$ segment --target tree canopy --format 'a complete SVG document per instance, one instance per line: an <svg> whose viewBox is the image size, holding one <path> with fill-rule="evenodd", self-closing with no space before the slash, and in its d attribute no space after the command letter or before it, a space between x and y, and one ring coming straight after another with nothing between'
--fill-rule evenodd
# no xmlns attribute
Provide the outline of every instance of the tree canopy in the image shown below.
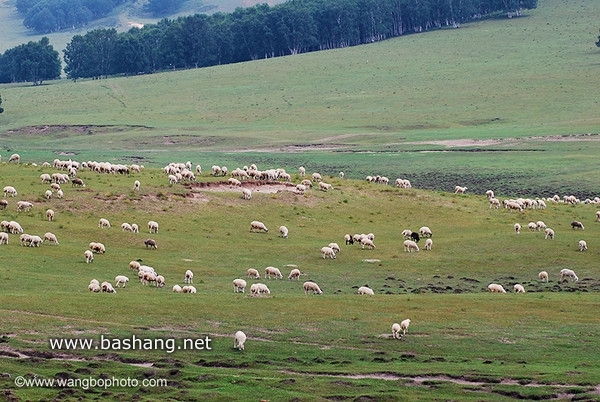
<svg viewBox="0 0 600 402"><path fill-rule="evenodd" d="M49 80L59 78L61 73L61 63L58 52L54 50L47 37L43 37L39 42L35 42L31 41L8 50L0 57L0 83L21 82L25 82L29 81L36 85L40 85L43 80Z"/></svg>

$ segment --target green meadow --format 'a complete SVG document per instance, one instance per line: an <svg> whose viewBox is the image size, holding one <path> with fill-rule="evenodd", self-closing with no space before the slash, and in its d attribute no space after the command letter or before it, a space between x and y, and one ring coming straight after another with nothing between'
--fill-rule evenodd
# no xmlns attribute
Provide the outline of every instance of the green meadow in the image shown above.
<svg viewBox="0 0 600 402"><path fill-rule="evenodd" d="M600 5L593 1L540 0L539 7L519 18L483 20L456 29L427 32L364 46L208 68L132 77L0 86L5 112L0 115L0 184L14 186L18 193L0 213L0 220L17 220L28 234L56 233L60 244L24 248L15 233L0 248L0 383L6 400L227 400L314 401L337 400L600 400L597 352L600 348L598 248L600 235L596 204L547 203L547 208L520 212L490 208L484 192L492 188L500 199L575 195L583 200L598 197L599 150L597 17ZM334 188L326 193L315 188L302 195L254 182L250 201L209 173L212 165L240 167L256 163L259 169L284 168L299 183L298 166L320 173ZM54 159L144 164L142 172L116 176L80 169L85 189L63 184L64 198L45 199L39 175L58 171L41 165ZM197 182L170 185L161 167L188 160L204 169ZM416 230L427 225L434 231L432 251L403 252L402 229ZM167 279L165 288L142 285L128 263L134 260L153 267ZM90 279L113 282L116 275L128 275L130 282L114 294L88 292ZM345 233L375 233L375 250L344 244ZM367 174L409 179L414 187L405 189L365 182ZM92 349L51 349L50 339L92 339ZM245 278L248 268L280 267L284 280ZM196 294L172 293L188 268L193 271ZM107 251L86 265L83 254L91 241L104 243ZM402 341L391 338L391 325L408 317L413 321ZM555 240L544 239L544 232L527 230L527 223L541 220L556 231ZM148 340L153 347L124 350L117 344L134 336ZM320 247L336 241L342 249L335 260L321 258ZM270 286L270 296L250 296L249 285L259 281ZM322 295L303 294L302 282L312 279L324 290ZM240 329L248 336L244 352L233 348L233 334ZM207 340L211 349L183 349L184 340ZM560 282L561 268L575 269L579 282ZM269 233L250 233L251 220L264 221ZM232 279L248 280L246 293L234 293ZM123 221L140 225L138 235L120 230ZM294 264L303 272L299 282L286 279ZM488 293L489 283L503 284L508 294ZM34 202L30 212L17 212L17 200ZM145 225L150 219L159 222L159 232L151 235ZM355 294L365 284L376 292L372 297ZM63 381L65 385L31 385L38 380ZM289 227L289 239L277 236L280 224ZM7 162L12 152L21 154L20 165ZM453 194L455 184L469 187L465 195ZM98 228L99 218L110 219L111 229ZM146 238L156 239L156 251L143 246ZM108 380L128 380L127 385L105 386ZM571 229L573 219L584 223L584 231ZM512 292L516 282L526 287L524 295ZM45 220L48 207L56 212L55 222ZM584 238L590 249L580 253L577 243ZM543 269L551 275L548 283L537 279ZM159 347L171 339L179 349ZM518 236L512 226L518 221L524 227ZM133 181L141 181L141 191L133 191ZM104 349L101 338L116 342Z"/></svg>

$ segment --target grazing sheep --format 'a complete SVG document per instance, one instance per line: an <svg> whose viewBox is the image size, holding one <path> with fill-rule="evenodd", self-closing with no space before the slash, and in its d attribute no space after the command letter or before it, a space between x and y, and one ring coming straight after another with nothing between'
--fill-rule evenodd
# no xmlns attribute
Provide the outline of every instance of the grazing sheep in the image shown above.
<svg viewBox="0 0 600 402"><path fill-rule="evenodd" d="M195 287L190 285L187 285L182 287L182 293L186 293L195 294L197 293L197 291Z"/></svg>
<svg viewBox="0 0 600 402"><path fill-rule="evenodd" d="M419 251L419 247L418 247L417 243L411 240L405 240L403 244L404 247L404 251L407 252Z"/></svg>
<svg viewBox="0 0 600 402"><path fill-rule="evenodd" d="M88 290L92 292L96 293L100 292L101 289L99 284L97 283L90 283L88 287Z"/></svg>
<svg viewBox="0 0 600 402"><path fill-rule="evenodd" d="M17 191L14 187L10 186L5 186L3 190L4 192L4 196L10 195L13 197L14 197L18 194Z"/></svg>
<svg viewBox="0 0 600 402"><path fill-rule="evenodd" d="M73 178L72 182L72 186L82 187L85 188L86 186L83 180L79 178Z"/></svg>
<svg viewBox="0 0 600 402"><path fill-rule="evenodd" d="M91 242L89 245L90 250L95 253L98 254L104 254L106 251L104 244L96 242Z"/></svg>
<svg viewBox="0 0 600 402"><path fill-rule="evenodd" d="M596 214L596 221L599 222L600 222L600 211L597 211Z"/></svg>
<svg viewBox="0 0 600 402"><path fill-rule="evenodd" d="M411 320L409 319L404 319L400 324L400 326L403 332L403 336L405 335L408 328L410 324Z"/></svg>
<svg viewBox="0 0 600 402"><path fill-rule="evenodd" d="M523 286L519 284L515 284L514 287L514 292L517 293L525 293L525 290Z"/></svg>
<svg viewBox="0 0 600 402"><path fill-rule="evenodd" d="M314 182L321 182L322 178L322 176L318 173L316 172L312 174L311 179Z"/></svg>
<svg viewBox="0 0 600 402"><path fill-rule="evenodd" d="M8 201L4 199L3 199L1 200L0 201L0 209L6 209L8 205Z"/></svg>
<svg viewBox="0 0 600 402"><path fill-rule="evenodd" d="M237 187L241 187L241 181L232 177L228 179L227 182L230 186L230 187L234 186Z"/></svg>
<svg viewBox="0 0 600 402"><path fill-rule="evenodd" d="M347 245L352 245L354 244L354 240L352 236L349 234L345 234L344 237L346 246Z"/></svg>
<svg viewBox="0 0 600 402"><path fill-rule="evenodd" d="M246 337L245 333L241 331L237 331L234 336L234 348L236 348L241 351L244 350L244 345L247 337Z"/></svg>
<svg viewBox="0 0 600 402"><path fill-rule="evenodd" d="M570 277L574 282L578 282L578 278L574 271L570 269L565 269L567 268L560 270L561 278L560 276L560 281L563 282L566 278L567 282Z"/></svg>
<svg viewBox="0 0 600 402"><path fill-rule="evenodd" d="M336 254L340 252L341 250L338 244L334 242L330 243L329 243L328 247L332 248Z"/></svg>
<svg viewBox="0 0 600 402"><path fill-rule="evenodd" d="M56 183L54 183L54 182L50 184L51 190L52 191L56 191L61 190L60 184Z"/></svg>
<svg viewBox="0 0 600 402"><path fill-rule="evenodd" d="M265 231L263 232L268 232L268 229L264 223L259 221L252 221L250 225L250 232L256 231L258 232Z"/></svg>
<svg viewBox="0 0 600 402"><path fill-rule="evenodd" d="M413 232L410 229L406 229L402 231L402 235L403 239L410 239Z"/></svg>
<svg viewBox="0 0 600 402"><path fill-rule="evenodd" d="M86 250L84 253L84 255L86 263L88 263L93 262L94 258L93 253L91 250Z"/></svg>
<svg viewBox="0 0 600 402"><path fill-rule="evenodd" d="M121 225L123 231L133 232L133 228L132 227L129 223L125 222Z"/></svg>
<svg viewBox="0 0 600 402"><path fill-rule="evenodd" d="M400 333L401 328L400 324L396 323L395 322L392 326L392 338L395 339L401 339L402 337L402 335Z"/></svg>
<svg viewBox="0 0 600 402"><path fill-rule="evenodd" d="M493 190L487 190L486 192L486 196L489 200L490 199L494 198L495 195Z"/></svg>
<svg viewBox="0 0 600 402"><path fill-rule="evenodd" d="M538 278L543 282L548 282L549 278L549 276L547 272L546 271L542 271L538 274Z"/></svg>
<svg viewBox="0 0 600 402"><path fill-rule="evenodd" d="M134 183L133 190L135 191L139 191L140 189L141 184L139 180L136 180Z"/></svg>
<svg viewBox="0 0 600 402"><path fill-rule="evenodd" d="M52 179L50 175L46 173L40 175L41 183L44 184L51 183L52 181Z"/></svg>
<svg viewBox="0 0 600 402"><path fill-rule="evenodd" d="M537 229L537 224L534 222L529 222L528 225L529 230L532 231L536 231Z"/></svg>
<svg viewBox="0 0 600 402"><path fill-rule="evenodd" d="M19 223L15 221L9 221L8 224L7 229L9 233L14 234L22 233L24 232L23 229Z"/></svg>
<svg viewBox="0 0 600 402"><path fill-rule="evenodd" d="M424 226L419 229L419 232L422 237L432 237L432 232L430 228L426 226Z"/></svg>
<svg viewBox="0 0 600 402"><path fill-rule="evenodd" d="M33 207L33 203L32 203L28 201L18 201L17 204L17 212L22 212L20 211L25 210L25 212L29 212L32 207Z"/></svg>
<svg viewBox="0 0 600 402"><path fill-rule="evenodd" d="M43 239L40 236L34 235L29 237L29 246L32 247L41 247L39 246L43 243Z"/></svg>
<svg viewBox="0 0 600 402"><path fill-rule="evenodd" d="M319 184L319 189L326 192L329 190L333 189L333 186L331 184L320 181Z"/></svg>
<svg viewBox="0 0 600 402"><path fill-rule="evenodd" d="M64 194L64 192L60 189L58 189L57 192L57 198L63 198Z"/></svg>
<svg viewBox="0 0 600 402"><path fill-rule="evenodd" d="M272 276L276 277L274 278L277 279L281 279L284 277L283 276L278 268L270 266L265 268L265 278L271 279Z"/></svg>
<svg viewBox="0 0 600 402"><path fill-rule="evenodd" d="M457 186L459 185L455 186L455 194L464 194L467 189L467 187Z"/></svg>
<svg viewBox="0 0 600 402"><path fill-rule="evenodd" d="M538 221L536 222L537 230L540 231L543 229L545 230L547 228L546 224L542 221Z"/></svg>
<svg viewBox="0 0 600 402"><path fill-rule="evenodd" d="M361 242L361 249L364 249L365 247L365 246L369 248L367 249L375 249L376 247L373 241L367 237L363 237L360 242Z"/></svg>
<svg viewBox="0 0 600 402"><path fill-rule="evenodd" d="M300 274L301 276L301 272L299 269L295 268L296 269L292 269L288 277L288 279L293 280L295 279L297 282L299 279Z"/></svg>
<svg viewBox="0 0 600 402"><path fill-rule="evenodd" d="M516 234L520 234L521 226L519 223L515 223L514 226L513 226L516 233Z"/></svg>
<svg viewBox="0 0 600 402"><path fill-rule="evenodd" d="M54 193L50 190L46 190L44 195L47 200L50 200L52 198L53 194Z"/></svg>
<svg viewBox="0 0 600 402"><path fill-rule="evenodd" d="M493 198L493 197L489 199L490 207L490 209L494 207L497 209L499 209L501 204L499 200L497 198Z"/></svg>
<svg viewBox="0 0 600 402"><path fill-rule="evenodd" d="M136 223L132 223L131 226L133 234L134 233L139 233L139 228L137 224Z"/></svg>
<svg viewBox="0 0 600 402"><path fill-rule="evenodd" d="M159 226L157 222L150 220L147 224L149 231L149 233L157 233L159 228Z"/></svg>
<svg viewBox="0 0 600 402"><path fill-rule="evenodd" d="M10 164L10 162L19 163L20 161L20 155L15 153L11 155L8 161Z"/></svg>
<svg viewBox="0 0 600 402"><path fill-rule="evenodd" d="M165 286L165 280L164 276L160 275L158 275L157 274L155 283L157 287L161 287L161 288Z"/></svg>
<svg viewBox="0 0 600 402"><path fill-rule="evenodd" d="M249 278L260 279L260 275L258 271L259 270L253 269L255 268L251 268L247 270L247 277Z"/></svg>
<svg viewBox="0 0 600 402"><path fill-rule="evenodd" d="M172 291L176 293L182 293L182 289L181 286L176 284L176 285L173 286Z"/></svg>
<svg viewBox="0 0 600 402"><path fill-rule="evenodd" d="M545 231L545 239L551 238L549 239L554 239L555 234L553 229L549 228L546 228Z"/></svg>
<svg viewBox="0 0 600 402"><path fill-rule="evenodd" d="M300 195L304 195L306 191L307 187L305 185L301 184L297 184L295 188L295 192Z"/></svg>
<svg viewBox="0 0 600 402"><path fill-rule="evenodd" d="M493 293L497 292L498 293L506 293L505 289L500 284L496 284L492 283L493 284L488 285L488 290Z"/></svg>
<svg viewBox="0 0 600 402"><path fill-rule="evenodd" d="M133 270L138 271L140 270L141 265L138 261L134 261L134 260L129 263L129 268Z"/></svg>
<svg viewBox="0 0 600 402"><path fill-rule="evenodd" d="M55 213L52 209L48 209L46 212L46 216L49 222L50 221L54 221Z"/></svg>
<svg viewBox="0 0 600 402"><path fill-rule="evenodd" d="M265 284L259 283L254 283L253 285L252 283L250 290L253 295L263 294L262 293L270 294L270 290L269 289Z"/></svg>
<svg viewBox="0 0 600 402"><path fill-rule="evenodd" d="M127 276L121 275L119 275L115 277L115 287L119 287L119 286L121 283L123 288L125 287L127 282L129 282L129 278Z"/></svg>
<svg viewBox="0 0 600 402"><path fill-rule="evenodd" d="M428 238L425 243L425 250L429 250L429 252L432 248L432 246L433 242L431 238Z"/></svg>
<svg viewBox="0 0 600 402"><path fill-rule="evenodd" d="M582 223L578 221L573 221L571 224L572 229L579 229L584 230L584 227Z"/></svg>
<svg viewBox="0 0 600 402"><path fill-rule="evenodd" d="M328 257L332 259L336 259L336 255L334 250L330 247L325 246L327 247L321 247L322 258L325 259Z"/></svg>
<svg viewBox="0 0 600 402"><path fill-rule="evenodd" d="M149 238L144 241L144 243L146 248L150 247L152 249L157 249L157 244L155 240Z"/></svg>
<svg viewBox="0 0 600 402"><path fill-rule="evenodd" d="M342 179L343 179L345 175L343 171L340 171L339 174L339 178Z"/></svg>
<svg viewBox="0 0 600 402"><path fill-rule="evenodd" d="M9 238L8 234L4 232L0 232L0 244L8 244L8 238Z"/></svg>
<svg viewBox="0 0 600 402"><path fill-rule="evenodd" d="M47 241L56 245L59 245L56 235L50 232L46 232L44 235L44 242Z"/></svg>
<svg viewBox="0 0 600 402"><path fill-rule="evenodd" d="M360 288L359 286L357 293L360 295L370 295L370 296L374 295L374 291L370 288L366 286L361 286Z"/></svg>
<svg viewBox="0 0 600 402"><path fill-rule="evenodd" d="M285 226L280 226L279 229L280 236L284 238L288 238L289 229Z"/></svg>
<svg viewBox="0 0 600 402"><path fill-rule="evenodd" d="M233 280L234 290L235 294L236 293L240 292L245 293L245 289L247 285L246 281L238 278Z"/></svg>
<svg viewBox="0 0 600 402"><path fill-rule="evenodd" d="M194 275L192 271L188 269L185 274L184 279L184 283L189 284L193 283L193 279Z"/></svg>
<svg viewBox="0 0 600 402"><path fill-rule="evenodd" d="M580 240L579 243L579 251L583 251L587 250L587 244L585 240Z"/></svg>
<svg viewBox="0 0 600 402"><path fill-rule="evenodd" d="M101 288L102 292L111 293L116 293L116 291L113 287L111 283L105 281L101 284Z"/></svg>
<svg viewBox="0 0 600 402"><path fill-rule="evenodd" d="M105 219L106 218L102 218L99 220L98 227L101 228L110 228L111 226L109 220Z"/></svg>
<svg viewBox="0 0 600 402"><path fill-rule="evenodd" d="M252 193L250 189L244 188L242 191L242 199L247 200L251 200L252 197Z"/></svg>
<svg viewBox="0 0 600 402"><path fill-rule="evenodd" d="M323 292L320 288L317 283L310 281L308 281L303 284L303 288L305 292L307 295L310 291L314 294L323 294Z"/></svg>
<svg viewBox="0 0 600 402"><path fill-rule="evenodd" d="M408 239L414 241L416 243L418 243L420 241L420 237L419 233L415 232L411 232L411 233Z"/></svg>

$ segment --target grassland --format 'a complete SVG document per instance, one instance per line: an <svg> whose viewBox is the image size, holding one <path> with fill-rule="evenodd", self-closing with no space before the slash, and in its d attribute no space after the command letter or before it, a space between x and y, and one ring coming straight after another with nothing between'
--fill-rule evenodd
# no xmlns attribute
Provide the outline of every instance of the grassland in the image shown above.
<svg viewBox="0 0 600 402"><path fill-rule="evenodd" d="M527 210L522 214L489 208L483 192L491 187L501 197L577 194L581 198L598 196L598 110L594 84L597 76L596 21L600 6L592 1L540 0L539 8L518 19L483 21L457 29L404 37L367 46L211 68L105 80L0 86L5 111L0 117L0 185L14 185L20 193L0 215L1 220L18 220L29 234L56 233L60 246L21 247L15 234L0 249L0 384L7 400L477 400L550 399L599 400L597 353L599 349L597 246L600 242L595 204L549 204L546 210ZM244 202L235 191L217 191L219 178L202 175L200 185L169 185L160 168L170 161L190 161L208 170L213 163L235 167L257 163L260 168L283 167L295 175L298 166L323 173L336 189L327 193L312 190L304 196L257 187L251 202ZM32 166L56 158L145 164L143 172L128 177L79 172L87 188L64 186L65 198L45 200L39 174L55 170ZM50 337L99 339L102 335L113 338L212 338L212 350L182 351L50 350ZM268 280L272 293L268 298L233 293L231 281L251 267L277 266L286 274L293 263L324 289L323 296L304 295L298 282ZM120 378L169 380L164 387L15 387L15 377L55 379ZM430 225L435 246L431 252L404 253L400 231ZM165 289L140 285L128 267L129 261L138 259L156 268L168 281ZM123 273L133 280L114 295L87 292L89 279L111 280ZM557 231L556 240L545 240L540 232L513 233L512 224L542 220ZM413 189L406 190L365 183L367 173L411 179ZM376 250L343 245L343 233L375 233ZM122 222L136 222L143 228L150 218L161 223L158 235L123 233L119 227ZM197 295L173 294L170 286L182 282L186 268L194 270ZM490 282L525 285L527 294L490 294L484 290ZM105 243L108 252L86 265L82 254L92 240ZM391 324L407 317L413 321L403 341L390 340ZM336 260L322 260L318 249L333 240L343 247ZM244 353L232 349L232 334L242 328L249 336ZM558 283L558 271L567 266L579 273L579 283ZM248 233L250 220L263 220L271 230L265 234ZM16 213L17 198L35 202L31 212ZM376 291L373 297L358 297L356 287L367 284ZM24 164L17 166L4 162L12 151L21 154ZM142 241L150 235L158 241L158 250L145 249ZM290 228L290 239L278 238L276 228L282 224ZM538 282L537 273L544 268L552 275L549 284ZM99 217L109 218L114 227L107 231L97 227ZM56 211L56 222L46 222L44 212L49 206ZM451 194L456 183L470 187L466 195ZM572 219L584 222L584 232L570 229ZM581 237L589 244L587 253L576 250ZM143 184L139 194L131 189L136 178Z"/></svg>

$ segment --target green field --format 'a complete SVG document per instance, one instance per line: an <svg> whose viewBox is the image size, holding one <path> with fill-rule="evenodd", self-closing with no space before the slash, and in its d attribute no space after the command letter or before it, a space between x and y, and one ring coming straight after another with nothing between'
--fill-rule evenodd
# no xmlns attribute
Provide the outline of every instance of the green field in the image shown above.
<svg viewBox="0 0 600 402"><path fill-rule="evenodd" d="M6 400L257 400L284 401L343 400L600 400L598 363L600 287L597 264L600 226L596 219L597 204L548 203L545 210L490 209L484 192L492 188L500 199L574 194L582 200L598 196L599 117L596 85L599 52L595 45L600 4L593 1L540 0L539 7L520 18L480 21L455 30L441 30L358 47L210 68L104 80L48 82L41 86L0 85L5 112L0 115L0 184L14 186L19 192L0 213L0 220L17 220L28 234L56 233L60 246L22 247L16 233L0 249L0 387ZM299 165L320 173L335 189L325 192L313 188L303 195L252 182L253 198L248 201L209 174L211 165L240 167L254 163L261 169L285 168L297 184ZM63 184L64 198L45 199L39 175L58 171L41 165L54 159L144 164L143 171L126 176L79 171L86 188ZM102 336L116 342L134 337L183 344L184 339L210 339L211 350L122 350L101 347ZM233 292L232 279L245 277L248 268L280 267L284 280L261 279L272 291L268 297ZM434 233L432 251L403 252L401 230L429 226ZM172 161L203 165L198 182L171 185L161 168ZM165 288L142 285L128 266L133 259L153 267L167 279ZM127 275L131 281L114 295L87 291L90 279L113 281L116 275ZM98 349L52 350L51 338L91 338ZM375 233L375 250L344 244L345 233ZM409 179L414 188L404 189L364 181L367 174ZM195 272L196 295L171 293L189 268ZM83 254L91 241L105 243L107 252L86 265ZM408 317L412 321L404 340L391 340L391 325ZM545 240L543 232L527 230L527 223L541 220L556 231L555 240ZM65 380L65 386L17 386L19 375L28 381ZM320 247L335 241L342 247L335 260L321 258ZM233 334L241 329L249 336L243 353L233 348ZM579 282L559 282L559 270L568 267L577 271ZM324 295L304 295L302 282L317 281ZM249 233L251 220L265 221L269 233ZM304 273L299 283L285 279L294 264ZM508 294L491 294L486 290L489 283L503 284ZM121 231L123 221L140 225L139 235ZM16 212L18 199L34 202L32 211ZM376 292L373 297L356 295L357 288L367 284ZM145 224L152 219L160 223L159 233L149 234ZM130 383L106 387L96 382L115 379ZM280 224L291 229L288 240L277 236ZM145 249L144 239L156 239L158 250ZM541 269L551 274L548 284L537 280ZM6 162L14 152L21 154L21 165ZM469 187L465 195L453 194L455 184ZM48 207L57 212L54 223L44 218ZM99 218L110 219L111 229L98 228ZM573 219L584 223L584 231L571 229ZM513 293L515 283L525 286L526 294ZM580 239L585 239L590 250L578 252ZM516 221L525 227L518 236L512 227ZM141 191L132 191L134 179L141 181Z"/></svg>

